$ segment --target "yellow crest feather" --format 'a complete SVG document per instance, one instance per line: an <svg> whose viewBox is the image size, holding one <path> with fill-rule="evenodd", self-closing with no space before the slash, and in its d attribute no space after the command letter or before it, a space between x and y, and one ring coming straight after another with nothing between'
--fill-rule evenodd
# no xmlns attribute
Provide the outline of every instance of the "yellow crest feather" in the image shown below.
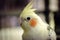
<svg viewBox="0 0 60 40"><path fill-rule="evenodd" d="M33 12L37 9L32 9L33 4L32 6L33 1L31 1L23 10L21 14L23 15L28 13L29 12ZM21 16L21 15L20 14L20 16Z"/></svg>

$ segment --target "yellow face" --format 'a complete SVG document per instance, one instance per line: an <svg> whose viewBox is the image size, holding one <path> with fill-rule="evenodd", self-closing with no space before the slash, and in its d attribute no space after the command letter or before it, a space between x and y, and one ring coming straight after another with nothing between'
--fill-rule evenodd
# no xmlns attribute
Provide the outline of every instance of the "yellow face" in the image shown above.
<svg viewBox="0 0 60 40"><path fill-rule="evenodd" d="M21 21L22 19L21 25L23 29L27 30L31 30L31 28L34 28L36 26L37 22L37 16L34 11L36 10L34 9L32 9L32 0L24 9L20 15Z"/></svg>
<svg viewBox="0 0 60 40"><path fill-rule="evenodd" d="M22 20L21 25L24 30L31 30L31 28L34 28L37 24L37 17L36 19L33 15L29 15L23 16L22 14L21 18L21 22Z"/></svg>

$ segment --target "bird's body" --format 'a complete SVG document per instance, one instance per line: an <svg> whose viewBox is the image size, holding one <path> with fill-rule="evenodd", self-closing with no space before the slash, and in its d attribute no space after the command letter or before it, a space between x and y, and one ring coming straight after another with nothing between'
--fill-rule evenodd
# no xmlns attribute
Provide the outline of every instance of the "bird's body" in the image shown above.
<svg viewBox="0 0 60 40"><path fill-rule="evenodd" d="M34 13L35 9L32 9L32 2L30 2L24 9L20 15L20 17L22 20L22 21L21 25L24 30L23 39L24 40L46 40L51 39L50 37L52 37L52 39L52 40L56 40L56 35L54 31L54 30L51 29L48 30L49 25L47 23L43 22L41 18L36 14L35 15L35 11ZM48 34L51 33L52 33L52 35ZM50 30L51 30L53 31L51 32ZM50 36L49 36L49 35L50 35Z"/></svg>
<svg viewBox="0 0 60 40"><path fill-rule="evenodd" d="M48 35L49 35L47 30L45 29L44 31L40 29L38 32L38 28L37 30L33 30L32 32L32 30L27 32L28 33L24 33L23 36L24 40L47 40L48 39Z"/></svg>

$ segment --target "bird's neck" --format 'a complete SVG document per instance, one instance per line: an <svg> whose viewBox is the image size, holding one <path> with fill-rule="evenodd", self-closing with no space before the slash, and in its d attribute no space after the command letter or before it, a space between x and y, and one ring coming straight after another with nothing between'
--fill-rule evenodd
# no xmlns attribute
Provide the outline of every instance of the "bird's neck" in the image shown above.
<svg viewBox="0 0 60 40"><path fill-rule="evenodd" d="M48 25L47 27L47 25L43 25L37 24L35 28L31 28L30 30L28 29L23 32L28 33L30 32L33 33L35 32L35 33L39 32L43 30L47 30Z"/></svg>

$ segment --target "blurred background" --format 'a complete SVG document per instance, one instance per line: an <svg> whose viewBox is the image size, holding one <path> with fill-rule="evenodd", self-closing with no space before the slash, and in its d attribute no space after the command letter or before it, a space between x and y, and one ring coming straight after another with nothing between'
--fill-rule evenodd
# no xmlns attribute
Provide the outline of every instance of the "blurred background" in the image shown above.
<svg viewBox="0 0 60 40"><path fill-rule="evenodd" d="M0 0L0 30L5 29L5 28L13 28L15 30L16 28L19 28L20 26L18 22L18 18L19 18L20 14L24 8L31 0ZM35 12L36 12L36 14L38 14L44 22L47 22L56 32L58 38L57 38L57 40L60 40L60 0L33 0L33 8L37 9ZM8 40L8 39L4 39L4 40ZM9 31L11 30L9 29ZM3 40L3 38L1 40ZM1 32L0 32L2 34ZM5 33L3 32L3 33ZM15 28L15 29L14 28ZM7 32L7 31L6 31ZM15 31L16 32L16 31ZM11 32L10 32L11 33ZM19 35L19 34L18 34Z"/></svg>

